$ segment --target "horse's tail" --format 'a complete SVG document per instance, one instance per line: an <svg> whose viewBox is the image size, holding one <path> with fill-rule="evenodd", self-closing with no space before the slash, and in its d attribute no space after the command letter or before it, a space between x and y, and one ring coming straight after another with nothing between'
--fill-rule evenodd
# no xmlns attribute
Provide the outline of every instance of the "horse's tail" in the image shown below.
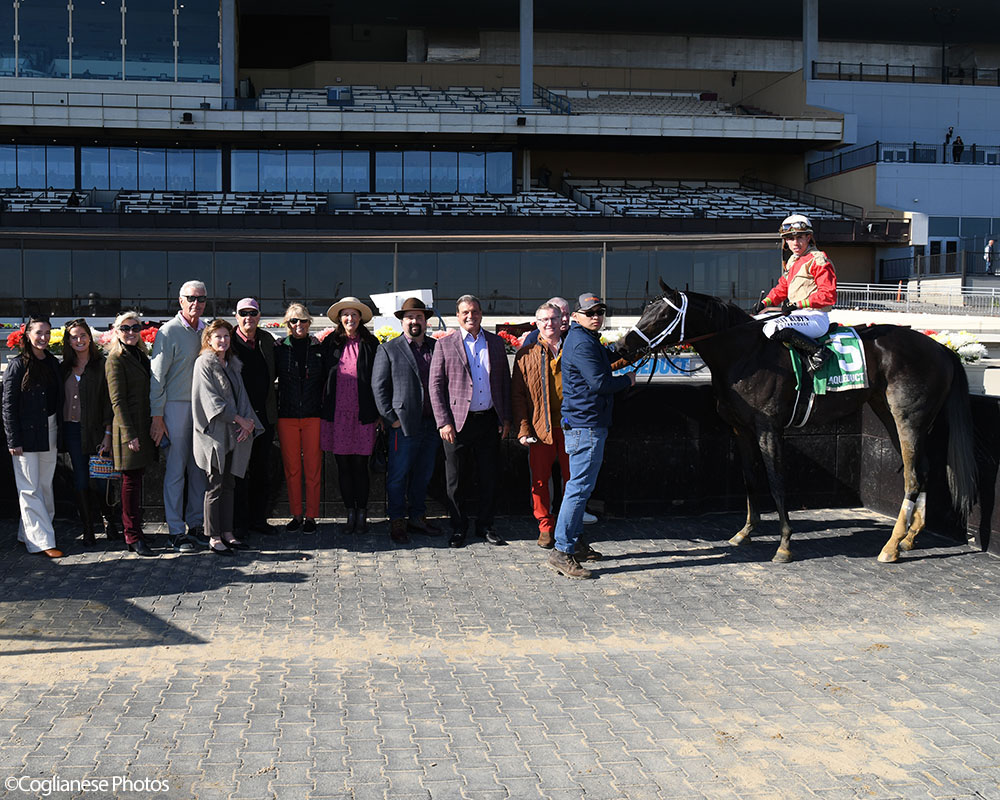
<svg viewBox="0 0 1000 800"><path fill-rule="evenodd" d="M960 359L956 354L951 353L954 364L953 377L945 408L949 431L947 459L947 477L954 507L964 524L977 498L977 469L974 451L974 433L969 398L968 380Z"/></svg>

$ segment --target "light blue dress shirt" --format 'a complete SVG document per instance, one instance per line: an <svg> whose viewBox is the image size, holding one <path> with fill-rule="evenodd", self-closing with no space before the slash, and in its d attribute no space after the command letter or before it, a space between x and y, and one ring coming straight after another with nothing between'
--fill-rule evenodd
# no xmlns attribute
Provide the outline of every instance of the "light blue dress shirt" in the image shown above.
<svg viewBox="0 0 1000 800"><path fill-rule="evenodd" d="M490 367L488 347L484 332L480 329L478 336L474 338L469 332L464 332L463 340L472 379L473 389L470 407L470 411L482 411L487 410L493 406L490 383Z"/></svg>

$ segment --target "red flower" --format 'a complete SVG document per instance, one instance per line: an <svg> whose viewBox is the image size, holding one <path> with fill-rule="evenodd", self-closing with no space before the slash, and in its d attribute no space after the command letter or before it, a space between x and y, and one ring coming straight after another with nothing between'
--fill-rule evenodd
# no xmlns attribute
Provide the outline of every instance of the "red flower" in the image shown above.
<svg viewBox="0 0 1000 800"><path fill-rule="evenodd" d="M25 326L23 323L19 329L14 331L7 336L6 343L7 348L11 350L16 350L21 348L23 340Z"/></svg>

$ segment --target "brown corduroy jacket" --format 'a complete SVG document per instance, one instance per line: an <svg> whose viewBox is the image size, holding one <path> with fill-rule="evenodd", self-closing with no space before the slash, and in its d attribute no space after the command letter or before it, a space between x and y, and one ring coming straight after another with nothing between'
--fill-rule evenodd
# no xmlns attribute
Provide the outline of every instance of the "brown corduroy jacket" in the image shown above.
<svg viewBox="0 0 1000 800"><path fill-rule="evenodd" d="M549 374L549 364L553 357L546 346L539 341L530 346L521 348L516 355L512 377L511 400L516 437L535 436L541 443L553 444L552 428L561 424L561 419L552 419ZM561 393L561 382L557 377L557 387Z"/></svg>

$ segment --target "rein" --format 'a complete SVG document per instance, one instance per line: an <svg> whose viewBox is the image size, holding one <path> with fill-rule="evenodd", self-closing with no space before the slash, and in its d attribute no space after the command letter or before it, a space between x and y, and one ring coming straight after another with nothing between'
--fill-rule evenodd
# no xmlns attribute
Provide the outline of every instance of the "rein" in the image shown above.
<svg viewBox="0 0 1000 800"><path fill-rule="evenodd" d="M652 357L655 361L649 377L650 382L655 371L658 354L654 351L662 346L665 339L679 328L679 337L676 344L688 344L714 337L719 332L714 332L690 338L686 340L684 335L689 301L686 293L678 292L681 298L680 306L675 305L666 295L661 295L659 299L678 313L675 317L662 331L651 338L647 336L635 325L629 329L646 342L646 348L637 361L636 369L641 368ZM665 359L676 371L684 373L693 373L703 370L706 365L690 369L681 368L672 361L669 356L664 354Z"/></svg>

